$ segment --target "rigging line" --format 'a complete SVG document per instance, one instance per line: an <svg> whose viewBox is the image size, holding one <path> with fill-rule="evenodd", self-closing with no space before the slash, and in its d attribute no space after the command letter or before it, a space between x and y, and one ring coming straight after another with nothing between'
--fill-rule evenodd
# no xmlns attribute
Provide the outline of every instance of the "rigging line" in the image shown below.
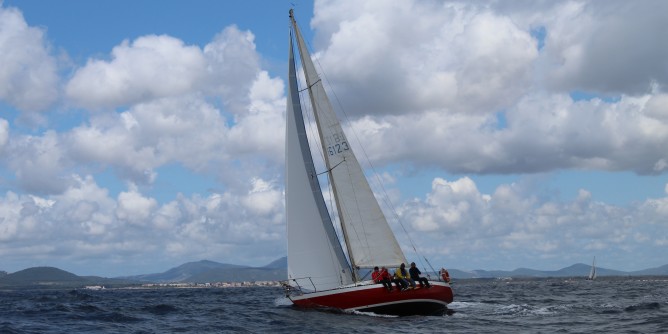
<svg viewBox="0 0 668 334"><path fill-rule="evenodd" d="M384 195L384 201L391 211L407 237L410 244L414 252L418 255L418 260L421 253L417 251L415 244L406 229L396 210L389 199L389 196L381 181L378 173L372 163L363 145L359 145L365 158L369 165ZM330 88L330 91L333 95L340 109L344 116L347 123L351 125L350 127L357 142L361 143L360 139L351 122L338 96L334 90ZM331 87L333 87L330 82L317 57L314 59L320 69L320 74L328 84ZM308 41L304 41L308 48L312 49L310 44ZM319 78L318 82L323 79Z"/></svg>
<svg viewBox="0 0 668 334"><path fill-rule="evenodd" d="M333 89L330 89L330 91L334 96L348 124L352 124L340 100ZM324 77L325 80L331 88L332 86L324 70L319 61L317 57L313 59L320 69L320 76ZM360 145L365 158L371 166L373 172L377 179L379 179L378 174L373 166L370 162L368 155L364 149L363 145ZM357 134L351 126L354 136L358 143L361 143ZM415 248L415 246L409 235L408 237L410 242L415 252L418 253ZM359 234L353 225L353 229L359 240L363 240L359 236ZM408 235L402 223L399 219L395 218L403 228L404 232ZM385 196L385 198L389 198L386 191L383 186L382 190ZM309 49L313 49L308 41L304 41ZM395 217L398 217L394 208L390 205L391 208L394 212ZM319 77L319 78L312 86L323 80ZM368 238L365 239L368 248L369 247ZM382 188L382 182L376 181L376 182L380 183ZM357 206L357 210L360 210L359 206ZM340 217L343 213L339 213ZM362 226L364 229L364 224ZM324 84L323 89L324 91Z"/></svg>
<svg viewBox="0 0 668 334"><path fill-rule="evenodd" d="M351 217L349 212L338 212L339 226L341 226L342 235L345 228L343 223L344 219L343 218L344 216ZM362 240L360 237L358 232L354 225L350 226L348 225L346 226L352 227L354 233L358 240ZM355 265L352 260L352 254L348 254L350 262L353 272L355 272ZM318 83L322 81L322 77L321 79L319 75L317 81L307 88L310 88L314 86ZM320 68L320 72L324 75L324 71L323 71L318 59L314 59ZM307 49L312 49L310 44L306 41L305 41ZM330 184L329 189L331 194L332 190L331 184L333 181L328 179ZM335 205L331 205L332 211L339 208ZM323 160L326 161L324 158L326 152L322 152ZM320 101L315 99L315 103L319 105ZM335 195L334 197L332 193L331 200L335 200ZM321 84L324 93L325 87ZM337 166L333 166L330 170L334 169ZM360 210L359 205L357 207L358 212ZM315 117L316 110L313 111ZM331 112L334 112L333 107ZM325 148L318 148L323 150ZM352 218L348 218L349 221ZM356 273L354 277L356 277ZM368 239L367 244L368 246Z"/></svg>
<svg viewBox="0 0 668 334"><path fill-rule="evenodd" d="M433 272L437 275L438 275L438 273L431 264L426 257L423 257L427 264L428 264L432 271ZM424 268L426 272L426 267L425 269L423 264L423 270ZM427 276L431 276L428 274L427 272Z"/></svg>
<svg viewBox="0 0 668 334"><path fill-rule="evenodd" d="M316 146L318 155L319 153L322 159L324 153L321 146L318 142L320 137L313 133L317 131L313 128L314 120L314 112L308 100L303 93L304 90L298 90L298 94L302 108L302 117L305 118L305 123L308 123L308 126L304 126L308 128L307 132L310 132L310 138L314 138L316 142L315 145L308 145L310 151L312 146ZM331 263L337 263L335 252L334 248L330 248L329 256ZM336 233L336 237L339 247L341 247L340 241L342 237L339 232L335 227L335 225L333 225L334 232ZM339 274L337 278L342 285L343 283L343 276ZM330 192L330 200L331 198L331 188L329 185L328 188ZM316 175L316 179L315 181L319 183L319 180ZM348 269L344 268L342 269L345 271ZM306 137L309 137L308 133ZM298 80L300 78L297 76Z"/></svg>
<svg viewBox="0 0 668 334"><path fill-rule="evenodd" d="M312 106L310 99L310 97L306 97L304 92L315 85L315 83L312 85L302 90L298 90L301 102L306 102L302 104L305 114L308 119L308 128L310 132L310 138L313 139L313 145L309 145L309 147L316 146L316 152L320 155L320 160L324 165L325 157L325 153L321 144L318 132L314 127L315 121L315 111ZM329 213L332 224L336 233L339 244L347 258L350 270L354 271L350 260L350 256L347 251L347 248L342 246L340 241L346 239L344 238L341 224L340 215L334 202L335 197L333 193L332 184L328 174L326 181L327 185L325 186L329 194ZM304 77L297 77L301 82L305 83ZM297 57L298 58L301 66L301 58ZM321 81L320 77L316 82L316 83ZM336 224L336 218L338 218L338 224Z"/></svg>
<svg viewBox="0 0 668 334"><path fill-rule="evenodd" d="M389 199L389 196L384 186L381 181L378 173L372 163L363 145L359 145L363 154L371 169L384 195L384 201L388 206L407 237L412 248L416 255L421 256L421 253L417 251L415 244L406 229L396 210ZM358 143L361 143L349 117L336 93L333 89L330 89L346 120L350 127ZM322 76L331 88L333 85L329 84L329 80L317 57L314 61L318 64Z"/></svg>
<svg viewBox="0 0 668 334"><path fill-rule="evenodd" d="M301 90L299 90L299 94L300 93L307 90L311 88L319 82L322 80L320 79L318 79L318 80L309 86Z"/></svg>
<svg viewBox="0 0 668 334"><path fill-rule="evenodd" d="M338 211L339 224L342 230L347 229L352 229L356 238L355 240L361 241L364 240L368 249L370 248L368 238L362 238L355 224L344 224L345 221L352 221L362 217L359 202L354 203L358 205L353 209L357 211L357 215L353 216L349 210L345 212L345 206L341 206L341 211ZM338 166L342 163L346 161L345 156L344 156L343 160L323 173L328 173ZM349 254L349 259L354 271L356 267L356 265L351 259L352 254ZM316 98L315 102L319 108L323 108L320 103L323 102ZM362 236L366 236L365 228L365 224L362 224ZM348 230L347 237L349 238L345 240L350 240L351 232ZM329 177L329 173L328 175L328 179L331 185L334 181ZM348 170L348 178L352 179L349 168ZM354 193L355 187L353 187L353 197L357 198L356 194ZM313 109L314 118L317 111ZM336 196L332 195L331 199L336 199ZM339 207L332 205L332 208L336 208L339 209ZM319 78L316 83L322 81ZM322 88L324 92L324 86L321 84ZM332 160L322 159L326 161L330 161ZM332 187L330 187L330 192L332 192ZM359 257L355 262L359 262ZM364 255L368 257L368 253ZM324 151L322 155L326 154ZM361 282L361 279L357 280ZM316 85L314 84L310 86Z"/></svg>
<svg viewBox="0 0 668 334"><path fill-rule="evenodd" d="M345 205L341 207L341 211L338 212L339 216L339 223L342 227L342 234L344 229L346 229L348 238L345 240L350 240L353 233L357 243L364 242L367 251L365 252L364 257L368 258L369 256L368 251L371 247L368 239L365 226L367 224L361 224L361 232L357 230L359 227L354 224L344 224L344 222L357 221L357 220L362 221L362 217L360 203L356 201L356 206L350 210L345 210ZM357 267L355 262L359 263L360 259L358 254L355 255L355 261L351 260L351 254L348 255L354 270ZM344 155L343 160L330 168L327 172L334 170L338 166L346 160ZM321 105L322 100L316 99L315 102L321 109L327 107ZM357 198L355 187L352 187L353 192L352 197ZM315 86L318 83L323 79L319 78L311 87ZM348 170L348 178L352 179L350 170ZM324 94L324 87L321 82L320 86L322 88ZM314 115L318 112L314 109ZM332 198L336 198L336 196L332 196ZM356 210L356 214L352 213ZM363 280L358 278L358 281ZM340 208L336 206L338 210ZM332 112L334 112L332 107Z"/></svg>
<svg viewBox="0 0 668 334"><path fill-rule="evenodd" d="M327 173L331 172L332 170L341 164L346 161L344 156L344 159L340 162L334 166L327 170L323 172L316 174L316 176L317 176Z"/></svg>
<svg viewBox="0 0 668 334"><path fill-rule="evenodd" d="M368 251L371 247L370 247L368 238L365 237L368 235L365 228L366 224L360 224L364 238L364 239L361 238L354 223L350 225L355 233L357 240L364 240L367 248L367 251L365 255L368 259L369 256ZM355 208L357 211L357 217L359 217L361 222L362 221L362 217L361 210L359 205L359 201L355 201ZM353 191L353 198L357 198L356 192L356 188L354 186L352 187ZM350 169L348 169L348 178L352 180ZM360 261L358 258L358 262Z"/></svg>

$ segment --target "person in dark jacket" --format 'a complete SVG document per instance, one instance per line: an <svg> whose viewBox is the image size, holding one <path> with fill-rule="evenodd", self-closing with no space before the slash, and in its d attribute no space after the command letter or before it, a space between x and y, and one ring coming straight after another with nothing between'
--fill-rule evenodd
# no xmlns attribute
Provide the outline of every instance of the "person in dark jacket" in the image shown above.
<svg viewBox="0 0 668 334"><path fill-rule="evenodd" d="M420 283L420 287L423 287L430 288L430 285L426 277L420 277L421 273L414 262L412 262L409 271L411 279Z"/></svg>

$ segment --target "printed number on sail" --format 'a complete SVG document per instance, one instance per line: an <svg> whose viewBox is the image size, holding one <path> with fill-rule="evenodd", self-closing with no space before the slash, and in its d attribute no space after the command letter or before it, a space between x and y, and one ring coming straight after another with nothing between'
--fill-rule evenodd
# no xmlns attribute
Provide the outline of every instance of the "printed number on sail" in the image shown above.
<svg viewBox="0 0 668 334"><path fill-rule="evenodd" d="M333 145L328 147L328 151L330 156L340 153L344 151L349 150L349 147L347 143L345 142L341 142L343 143Z"/></svg>
<svg viewBox="0 0 668 334"><path fill-rule="evenodd" d="M342 152L350 149L348 143L343 139L346 138L342 135L343 134L335 133L329 137L328 143L332 143L328 147L328 154L331 156Z"/></svg>

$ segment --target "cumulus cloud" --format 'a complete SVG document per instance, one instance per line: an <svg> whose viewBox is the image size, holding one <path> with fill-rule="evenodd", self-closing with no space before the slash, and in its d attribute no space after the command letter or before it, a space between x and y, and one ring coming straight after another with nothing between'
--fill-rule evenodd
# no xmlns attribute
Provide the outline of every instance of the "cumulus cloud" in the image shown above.
<svg viewBox="0 0 668 334"><path fill-rule="evenodd" d="M542 198L530 193L523 184L502 184L491 194L480 193L471 179L465 177L452 181L435 178L432 188L423 201L417 200L406 203L400 207L401 216L413 231L424 231L429 233L412 232L413 239L417 236L417 243L427 250L430 256L460 268L475 269L480 267L488 267L490 262L503 263L504 257L512 255L517 262L529 267L549 269L540 260L547 258L560 259L560 263L574 263L593 250L605 253L616 258L613 262L634 261L634 252L644 248L646 243L661 244L664 238L662 233L655 233L666 229L653 224L662 224L666 217L666 198L650 199L643 203L624 208L595 201L587 190L581 189L574 199L565 201L550 197ZM629 251L620 251L619 245L623 245Z"/></svg>
<svg viewBox="0 0 668 334"><path fill-rule="evenodd" d="M641 94L648 91L653 81L665 86L668 82L668 40L654 38L656 31L665 31L668 27L664 14L668 9L668 3L661 1L635 2L617 1L595 2L579 2L574 1L555 4L553 10L555 14L546 22L547 34L545 51L553 65L549 75L552 84L561 89L568 90L577 89L612 94Z"/></svg>
<svg viewBox="0 0 668 334"><path fill-rule="evenodd" d="M441 3L409 1L371 1L361 5L353 1L341 2L320 1L312 22L317 28L324 27L318 36L324 46L317 54L329 80L333 81L336 91L346 103L346 107L352 113L393 114L438 109L454 112L483 113L505 107L519 97L530 83L531 64L538 56L536 44L528 31L515 25L509 17L496 14L484 6L471 6L455 3Z"/></svg>
<svg viewBox="0 0 668 334"><path fill-rule="evenodd" d="M259 70L259 58L255 50L253 34L232 26L225 29L202 49L197 46L187 45L181 40L167 35L154 35L142 36L131 42L126 40L112 50L110 60L102 59L90 59L84 67L78 69L66 86L65 91L72 103L92 110L125 106L152 101L159 98L186 95L198 92L220 96L228 112L240 113L244 111L250 102L248 92L252 85Z"/></svg>
<svg viewBox="0 0 668 334"><path fill-rule="evenodd" d="M367 151L373 160L391 163L410 161L415 165L437 166L452 172L477 173L532 173L567 168L619 171L630 170L640 174L663 173L667 164L665 147L668 122L663 116L668 108L664 102L666 43L653 41L651 31L661 31L666 22L659 13L666 4L615 2L595 3L575 1L508 4L503 3L367 2L360 7L357 3L320 1L311 24L318 29L318 49L316 53L348 115L363 114L361 118L353 117L353 127L367 142ZM601 92L614 98L573 98L571 92ZM626 26L635 27L624 34L615 33ZM635 72L633 64L641 64L644 70ZM545 32L543 38L534 32L540 27Z"/></svg>
<svg viewBox="0 0 668 334"><path fill-rule="evenodd" d="M141 224L148 223L151 213L157 205L157 200L150 198L146 198L139 193L134 185L129 191L120 193L118 197L118 205L116 209L116 217L120 220L133 224Z"/></svg>
<svg viewBox="0 0 668 334"><path fill-rule="evenodd" d="M582 260L593 251L608 252L618 267L637 262L635 252L657 253L664 249L668 201L665 195L620 207L598 201L589 189L582 189L570 200L536 193L525 176L484 193L475 180L478 174L531 174L563 169L630 171L640 174L663 175L668 167L668 98L666 92L666 42L649 38L665 30L665 3L658 1L461 2L373 0L362 3L351 1L316 1L311 27L315 30L314 54L343 107L351 118L349 139L362 138L365 152L375 165L405 167L418 172L424 167L470 175L451 179L436 176L426 194L401 202L403 189L389 189L417 247L436 261L461 268L490 268L513 255L512 264L548 269ZM91 274L126 274L159 271L182 262L205 258L261 264L273 260L285 250L282 173L285 97L283 81L265 70L252 33L229 25L202 47L169 35L128 36L127 40L73 69L61 88L43 30L28 26L16 9L0 8L0 48L1 52L0 99L25 112L45 110L64 94L65 108L83 108L80 121L32 131L16 128L12 118L0 119L0 165L4 168L0 186L12 188L0 197L0 256L20 261L79 261L90 265ZM162 167L177 165L212 182L207 193L155 195ZM114 176L127 188L110 190L101 179ZM402 176L389 171L385 180Z"/></svg>
<svg viewBox="0 0 668 334"><path fill-rule="evenodd" d="M231 168L220 177L241 181L240 176L266 169L266 156L275 164L282 160L283 113L285 101L282 81L260 70L252 35L233 26L225 29L202 49L169 36L142 36L131 42L125 41L113 49L110 60L92 59L75 73L65 89L69 99L75 104L98 111L121 107L121 112L93 112L88 120L61 133L46 131L42 136L36 135L8 139L8 131L0 130L0 143L11 153L4 157L24 188L41 193L57 193L63 191L71 180L72 167L83 173L111 167L121 179L140 185L152 184L157 178L156 168L175 163L200 173L223 171L228 164ZM239 160L247 159L247 168L237 171ZM213 96L222 97L222 104L217 104Z"/></svg>
<svg viewBox="0 0 668 334"><path fill-rule="evenodd" d="M47 131L41 136L33 136L29 135L13 137L7 145L6 150L6 154L3 159L14 173L21 187L30 192L41 194L58 193L63 191L68 185L71 180L70 176L62 172L67 167L71 167L71 163L67 157L66 149L60 145L60 135L54 131Z"/></svg>
<svg viewBox="0 0 668 334"><path fill-rule="evenodd" d="M136 260L135 272L142 273L143 258L150 258L152 263L161 258L180 259L184 261L195 258L204 258L234 255L239 261L252 259L264 252L284 248L284 226L277 223L282 221L282 193L272 182L257 179L251 184L247 184L247 194L237 194L229 192L216 193L206 197L194 196L190 198L180 196L173 201L159 205L155 199L145 196L136 187L131 186L116 198L111 198L106 189L100 187L91 176L77 177L72 186L60 195L43 197L19 195L9 192L0 198L0 238L3 242L0 248L0 254L20 259L61 255L63 260L76 261L83 254L91 258L104 257L107 264L115 256L122 255ZM115 274L127 273L127 268L107 268L107 272ZM247 254L240 255L237 248L247 249Z"/></svg>
<svg viewBox="0 0 668 334"><path fill-rule="evenodd" d="M229 111L237 114L246 112L249 101L248 92L254 83L260 67L259 57L255 49L254 36L250 31L241 31L234 25L224 29L221 33L217 34L212 41L204 47L203 54L207 61L207 70L206 89L223 97L224 103Z"/></svg>
<svg viewBox="0 0 668 334"><path fill-rule="evenodd" d="M66 93L76 104L90 109L109 108L131 104L167 96L177 95L190 92L205 74L206 64L200 49L195 46L185 46L182 41L170 36L163 35L159 36L141 36L131 43L127 40L112 50L110 61L92 59L82 68L78 69L66 87Z"/></svg>
<svg viewBox="0 0 668 334"><path fill-rule="evenodd" d="M44 30L28 26L21 12L15 8L6 8L0 5L0 56L0 99L20 109L30 112L43 111L58 99L58 80L56 60L49 54L49 46L46 40Z"/></svg>

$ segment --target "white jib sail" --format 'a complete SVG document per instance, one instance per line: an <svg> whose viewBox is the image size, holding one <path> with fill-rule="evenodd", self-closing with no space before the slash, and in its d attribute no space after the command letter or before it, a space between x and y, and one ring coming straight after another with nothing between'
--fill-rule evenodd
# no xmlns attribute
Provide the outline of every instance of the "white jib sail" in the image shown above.
<svg viewBox="0 0 668 334"><path fill-rule="evenodd" d="M405 257L368 183L361 167L350 146L345 134L326 94L322 83L317 73L305 44L295 22L293 21L302 63L317 124L327 167L330 171L330 177L340 219L351 262L355 267L368 268L375 266L397 267L401 263L406 263Z"/></svg>

